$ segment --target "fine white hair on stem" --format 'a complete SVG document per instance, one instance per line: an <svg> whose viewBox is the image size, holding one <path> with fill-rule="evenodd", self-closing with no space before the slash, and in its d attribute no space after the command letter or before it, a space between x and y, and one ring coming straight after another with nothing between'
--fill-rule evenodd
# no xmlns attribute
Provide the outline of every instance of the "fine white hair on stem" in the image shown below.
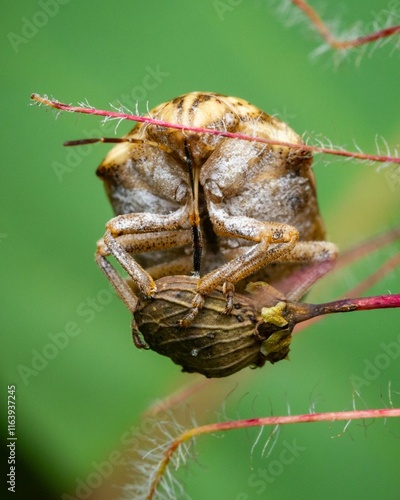
<svg viewBox="0 0 400 500"><path fill-rule="evenodd" d="M133 111L129 108L123 104L119 101L117 101L118 105L117 106L110 103L110 106L114 108L117 111L121 113L133 114Z"/></svg>
<svg viewBox="0 0 400 500"><path fill-rule="evenodd" d="M271 4L275 11L277 15L282 21L285 27L290 28L299 24L303 24L306 19L306 17L301 10L294 6L291 0L272 0Z"/></svg>
<svg viewBox="0 0 400 500"><path fill-rule="evenodd" d="M118 120L114 128L114 132L116 136L117 135L117 131L119 126L124 120L121 118L122 119Z"/></svg>
<svg viewBox="0 0 400 500"><path fill-rule="evenodd" d="M352 399L351 401L352 409L355 410L357 409L356 404L356 399L360 400L365 409L368 409L368 405L366 401L362 396L360 390L355 386L354 381L355 380L351 380L352 390Z"/></svg>
<svg viewBox="0 0 400 500"><path fill-rule="evenodd" d="M351 26L345 29L341 28L342 20L339 13L334 19L329 19L320 6L316 12L306 1L306 7L296 6L294 1L285 0L273 3L278 16L283 19L285 27L292 27L296 24L306 25L324 40L310 55L311 59L315 59L332 49L334 66L336 67L346 59L354 58L355 64L359 65L365 55L372 56L376 50L390 44L394 45L389 55L400 49L400 38L398 34L398 26L400 19L400 3L393 3L377 12L373 11L369 12L372 18L365 21L357 21ZM310 18L311 14L306 12L307 6L317 19L313 22Z"/></svg>
<svg viewBox="0 0 400 500"><path fill-rule="evenodd" d="M149 104L149 102L150 101L146 100L146 111L149 116L151 114L151 110Z"/></svg>
<svg viewBox="0 0 400 500"><path fill-rule="evenodd" d="M95 107L91 105L90 104L87 98L84 98L84 100L79 102L78 101L78 106L82 107L83 108L95 109Z"/></svg>
<svg viewBox="0 0 400 500"><path fill-rule="evenodd" d="M251 465L251 469L253 469L253 458L255 450L264 432L265 428L265 426L261 426L254 442L252 446L250 451Z"/></svg>
<svg viewBox="0 0 400 500"><path fill-rule="evenodd" d="M377 134L374 139L376 151L379 155L383 154L389 157L399 157L399 152L398 148L394 147L390 147L388 141L384 137ZM389 168L394 172L398 170L398 165L394 165L393 163L389 162L383 162L376 166L376 171L379 172L383 170L387 170ZM368 163L373 164L373 161Z"/></svg>
<svg viewBox="0 0 400 500"><path fill-rule="evenodd" d="M321 133L317 133L314 131L309 132L305 132L302 134L302 138L305 144L308 146L310 145L315 146L322 148L340 151L344 151L345 147L341 145L337 145L333 143L333 141L326 136ZM328 155L323 155L317 154L313 157L315 162L314 165L321 162L326 166L330 164L335 161L344 161L348 159L347 157L341 157L337 156L335 157Z"/></svg>
<svg viewBox="0 0 400 500"><path fill-rule="evenodd" d="M272 428L272 429L267 440L266 441L264 445L261 453L261 457L264 458L264 456L267 460L270 456L278 440L279 435L281 430L281 426L277 425Z"/></svg>
<svg viewBox="0 0 400 500"><path fill-rule="evenodd" d="M346 433L349 427L352 422L352 420L347 420L349 421L346 421L344 426L343 427L342 432L335 436L332 436L332 438L336 438L341 437Z"/></svg>
<svg viewBox="0 0 400 500"><path fill-rule="evenodd" d="M118 128L121 123L121 122L125 121L124 118L115 117L111 117L105 116L103 120L102 119L102 123L103 127L108 121L115 121L117 122L114 128L114 134L117 135ZM120 101L117 101L116 104L110 103L110 107L111 107L118 113L122 114L127 112L128 113L132 113L132 111L121 103ZM95 109L93 108L91 107L91 109Z"/></svg>
<svg viewBox="0 0 400 500"><path fill-rule="evenodd" d="M288 399L287 399L286 403L287 409L287 413L289 417L291 414L291 407Z"/></svg>
<svg viewBox="0 0 400 500"><path fill-rule="evenodd" d="M187 429L179 423L171 411L167 411L167 416L161 420L154 420L154 432L150 435L141 435L141 449L137 450L138 458L132 462L131 483L124 488L123 500L143 500L149 497L149 489L153 481L166 452L175 439ZM161 478L154 499L166 499L179 500L183 498L189 498L186 494L183 486L172 471L187 465L186 463L195 461L194 447L195 439L191 438L188 442L181 442L175 453L173 453L169 464ZM191 417L191 423L195 428L198 424L193 415Z"/></svg>
<svg viewBox="0 0 400 500"><path fill-rule="evenodd" d="M391 408L394 408L392 397L392 392L391 381L389 381L388 384L388 394L389 404Z"/></svg>

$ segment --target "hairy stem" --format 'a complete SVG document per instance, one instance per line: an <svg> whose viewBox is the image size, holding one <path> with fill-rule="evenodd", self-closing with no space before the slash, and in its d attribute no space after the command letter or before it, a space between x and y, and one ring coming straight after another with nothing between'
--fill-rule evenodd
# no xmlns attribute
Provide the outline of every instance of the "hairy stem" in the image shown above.
<svg viewBox="0 0 400 500"><path fill-rule="evenodd" d="M102 116L109 118L149 123L156 126L181 130L189 131L201 134L206 134L232 138L243 140L256 142L316 153L320 153L363 160L388 163L396 163L400 164L400 157L394 156L369 154L358 152L352 152L340 149L327 148L318 146L312 146L304 144L295 144L283 141L279 141L236 133L199 127L193 127L176 124L171 123L149 117L129 114L130 113L115 112L107 110L100 110L90 107L73 106L61 103L56 100L52 100L34 93L31 95L31 99L37 102L58 110L79 113Z"/></svg>
<svg viewBox="0 0 400 500"><path fill-rule="evenodd" d="M313 8L304 0L293 0L291 2L304 12L324 40L333 48L339 50L349 49L400 33L400 25L397 25L382 29L367 35L348 40L338 40L332 33Z"/></svg>
<svg viewBox="0 0 400 500"><path fill-rule="evenodd" d="M387 418L400 417L400 408L382 409L356 410L352 411L305 414L290 416L268 417L256 418L224 422L220 422L197 427L187 430L174 439L167 448L162 459L159 463L149 489L148 500L154 498L158 486L172 456L182 443L194 437L205 434L259 426L270 426L318 422L330 422L351 420L373 418Z"/></svg>

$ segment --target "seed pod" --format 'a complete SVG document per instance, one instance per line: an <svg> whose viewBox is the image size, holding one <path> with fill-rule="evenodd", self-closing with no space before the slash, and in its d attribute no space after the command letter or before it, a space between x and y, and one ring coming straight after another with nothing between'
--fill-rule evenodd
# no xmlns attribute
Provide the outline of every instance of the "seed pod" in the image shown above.
<svg viewBox="0 0 400 500"><path fill-rule="evenodd" d="M184 372L197 372L209 377L224 377L232 374L247 366L260 367L267 361L274 363L287 357L293 326L281 315L287 305L274 295L260 312L256 310L256 304L251 295L235 294L233 312L229 315L223 315L226 304L226 298L221 289L217 289L208 296L199 314L187 328L180 327L178 323L191 307L196 291L197 278L185 276L160 278L157 282L157 292L154 299L141 302L135 312L135 319L141 335L150 348L158 353L169 357L172 361L182 366Z"/></svg>

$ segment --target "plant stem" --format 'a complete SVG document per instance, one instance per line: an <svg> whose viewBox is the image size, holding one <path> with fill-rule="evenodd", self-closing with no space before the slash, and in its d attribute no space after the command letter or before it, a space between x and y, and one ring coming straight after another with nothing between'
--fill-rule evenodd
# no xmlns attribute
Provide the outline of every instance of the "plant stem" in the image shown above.
<svg viewBox="0 0 400 500"><path fill-rule="evenodd" d="M318 422L328 422L372 418L389 418L400 417L400 408L394 408L388 409L357 410L340 412L330 412L309 414L305 414L290 416L266 417L214 423L189 429L181 434L172 441L164 453L163 458L158 465L147 496L149 500L153 498L170 460L172 456L182 443L196 436L217 432L260 426L270 426Z"/></svg>
<svg viewBox="0 0 400 500"><path fill-rule="evenodd" d="M400 164L400 157L384 155L385 156L356 152L352 152L340 149L327 148L318 146L312 146L304 144L295 144L283 141L279 141L220 130L210 129L199 127L192 127L184 125L171 123L149 117L105 110L100 110L90 107L72 106L34 94L31 95L31 99L47 106L64 111L102 116L109 118L134 121L150 124L161 127L189 131L200 134L207 134L261 143L316 153L320 153L363 160L390 163L396 163Z"/></svg>
<svg viewBox="0 0 400 500"><path fill-rule="evenodd" d="M304 12L321 36L332 48L340 50L349 49L388 37L400 33L400 25L391 26L377 31L368 35L363 36L348 40L338 40L332 33L313 8L304 0L292 0L292 3Z"/></svg>

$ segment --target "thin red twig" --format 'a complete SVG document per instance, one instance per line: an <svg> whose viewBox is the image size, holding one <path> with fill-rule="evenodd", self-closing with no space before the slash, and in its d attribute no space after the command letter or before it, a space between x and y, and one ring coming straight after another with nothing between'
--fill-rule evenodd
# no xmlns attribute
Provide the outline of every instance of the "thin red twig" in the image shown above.
<svg viewBox="0 0 400 500"><path fill-rule="evenodd" d="M400 308L400 294L386 295L355 298L343 298L332 302L315 305L315 316L305 320L304 322L296 326L293 334L297 334L309 326L322 320L325 314L329 314L339 312L349 312L393 308ZM387 265L392 269L392 258L372 275L373 279L369 280L368 278L352 290L343 296L346 297L354 292L361 293L378 281L378 277L382 279L382 273ZM396 256L396 265L398 265L398 256Z"/></svg>
<svg viewBox="0 0 400 500"><path fill-rule="evenodd" d="M171 123L145 116L134 115L127 113L115 112L107 110L99 110L92 107L88 108L77 106L72 106L34 94L31 95L31 99L47 106L64 111L101 116L109 118L141 122L142 123L148 123L156 126L194 132L200 134L206 134L232 138L249 141L258 142L266 144L313 152L358 159L372 161L388 163L400 163L400 157L375 155L356 152L351 152L344 150L305 145L306 144L296 144L268 139L236 133L199 127L193 127Z"/></svg>
<svg viewBox="0 0 400 500"><path fill-rule="evenodd" d="M340 412L332 412L308 414L289 416L267 417L222 422L196 427L188 430L181 434L173 440L166 450L162 459L158 465L156 472L150 486L147 498L152 499L162 478L171 458L180 445L189 439L202 434L246 428L258 426L271 426L293 424L316 422L332 422L339 421L372 418L387 418L400 417L400 408L390 409L381 409L359 410Z"/></svg>
<svg viewBox="0 0 400 500"><path fill-rule="evenodd" d="M321 36L332 48L340 50L352 48L379 40L400 33L400 24L379 30L370 34L353 39L347 40L338 40L332 33L314 9L304 0L291 0L293 4L297 6L310 20Z"/></svg>

